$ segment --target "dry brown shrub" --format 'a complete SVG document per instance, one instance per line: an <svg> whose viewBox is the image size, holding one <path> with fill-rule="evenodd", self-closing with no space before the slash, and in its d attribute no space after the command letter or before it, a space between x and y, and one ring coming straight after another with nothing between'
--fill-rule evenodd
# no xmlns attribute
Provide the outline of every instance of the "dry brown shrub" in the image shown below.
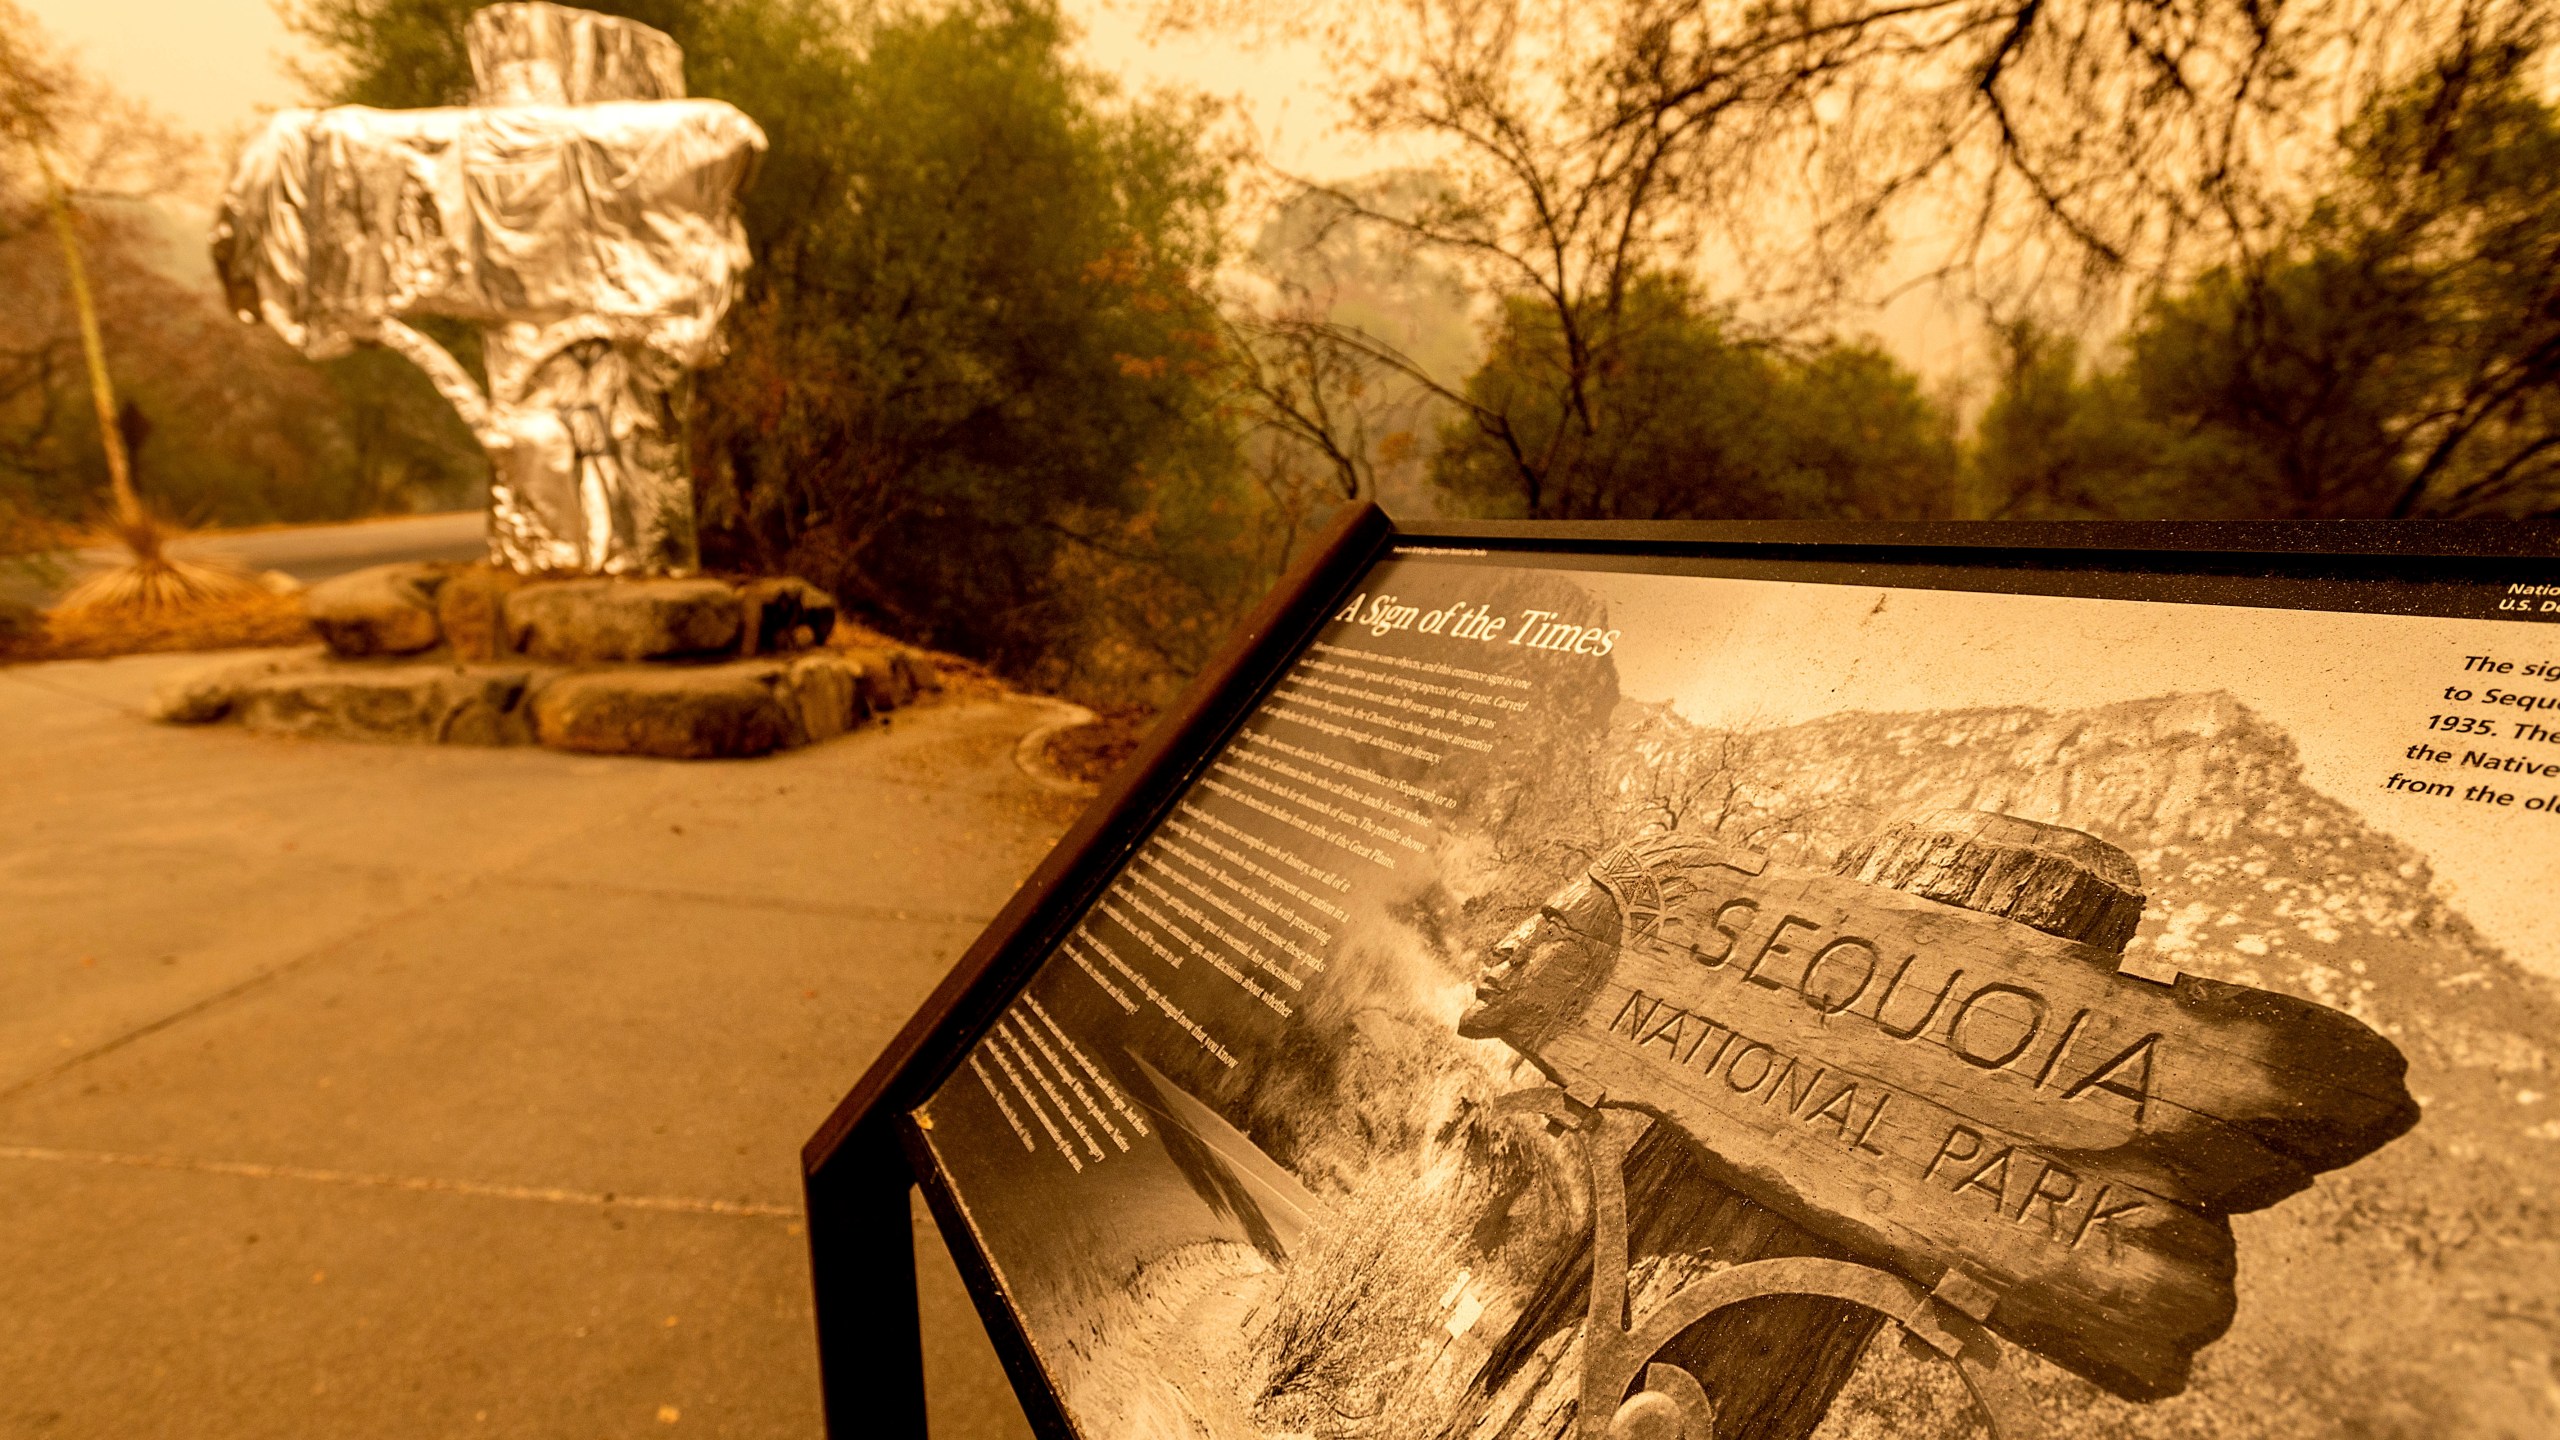
<svg viewBox="0 0 2560 1440"><path fill-rule="evenodd" d="M919 658L932 669L936 684L928 694L917 697L917 704L931 699L944 702L996 700L1014 693L991 669L975 661L947 652L913 645L868 626L841 611L827 642L828 647L845 650L902 651Z"/></svg>
<svg viewBox="0 0 2560 1440"><path fill-rule="evenodd" d="M39 625L19 635L0 634L0 663L99 658L147 652L196 651L302 645L316 641L299 595L257 592L185 608L98 608L76 612L47 612Z"/></svg>
<svg viewBox="0 0 2560 1440"><path fill-rule="evenodd" d="M1047 743L1046 758L1059 773L1085 784L1098 784L1118 771L1135 753L1155 723L1159 712L1147 706L1103 706L1093 707L1097 720L1056 733Z"/></svg>

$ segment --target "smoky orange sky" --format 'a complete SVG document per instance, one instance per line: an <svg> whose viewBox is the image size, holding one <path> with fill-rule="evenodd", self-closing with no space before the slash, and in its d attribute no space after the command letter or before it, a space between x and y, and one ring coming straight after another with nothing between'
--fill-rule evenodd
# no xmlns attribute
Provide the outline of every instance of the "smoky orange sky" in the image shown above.
<svg viewBox="0 0 2560 1440"><path fill-rule="evenodd" d="M93 71L204 136L217 160L235 133L257 123L264 111L305 103L286 65L306 53L277 17L273 0L19 0L58 40L70 45ZM1264 159L1278 172L1310 179L1345 179L1418 162L1426 152L1406 146L1381 146L1344 130L1320 54L1311 43L1251 42L1233 35L1200 33L1159 40L1146 35L1146 0L1064 0L1064 10L1078 29L1077 59L1137 92L1172 86L1227 101L1235 121L1249 128ZM1923 374L1943 380L1971 375L1984 360L1981 335L1964 314L1925 292L1910 292L1880 311L1850 315L1844 328L1852 335L1869 334ZM1238 229L1249 236L1259 217L1239 212ZM209 204L213 175L197 203Z"/></svg>
<svg viewBox="0 0 2560 1440"><path fill-rule="evenodd" d="M216 143L235 127L253 123L262 110L302 102L285 62L306 52L280 21L271 0L19 0L57 39L76 48L85 64L129 94L143 98ZM1323 90L1324 69L1314 50L1302 45L1246 45L1219 37L1186 37L1159 44L1146 40L1141 6L1105 0L1068 0L1065 9L1080 29L1079 58L1136 90L1171 84L1239 102L1280 168L1326 177L1360 174L1393 161L1337 132L1337 113Z"/></svg>

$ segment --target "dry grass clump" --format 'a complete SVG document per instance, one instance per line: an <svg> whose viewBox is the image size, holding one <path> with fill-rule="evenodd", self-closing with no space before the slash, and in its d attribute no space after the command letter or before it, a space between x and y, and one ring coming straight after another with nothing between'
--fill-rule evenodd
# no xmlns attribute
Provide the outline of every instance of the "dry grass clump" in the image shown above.
<svg viewBox="0 0 2560 1440"><path fill-rule="evenodd" d="M168 552L182 530L133 503L120 505L83 538L92 545L119 547L127 558L80 580L46 613L15 607L0 617L0 663L105 657L139 652L208 650L302 644L314 638L298 596L273 593L233 565L180 559Z"/></svg>
<svg viewBox="0 0 2560 1440"><path fill-rule="evenodd" d="M1457 1271L1457 1246L1443 1228L1417 1213L1412 1192L1405 1186L1380 1183L1343 1207L1334 1222L1285 1271L1281 1284L1250 1328L1260 1379L1255 1407L1257 1418L1285 1429L1338 1428L1347 1421L1371 1433L1391 1433L1399 1427L1391 1401L1432 1357L1441 1314L1438 1301Z"/></svg>
<svg viewBox="0 0 2560 1440"><path fill-rule="evenodd" d="M56 610L41 615L35 624L15 628L0 626L0 663L99 658L143 652L191 651L300 645L316 641L299 596L273 594L254 587L243 594L182 607L97 606L77 611Z"/></svg>
<svg viewBox="0 0 2560 1440"><path fill-rule="evenodd" d="M83 579L55 605L56 614L84 614L101 611L122 612L141 619L155 612L171 612L237 603L262 592L256 581L232 565L184 560L169 553L169 543L182 532L138 506L121 507L100 525L91 538L94 544L120 546L130 558Z"/></svg>

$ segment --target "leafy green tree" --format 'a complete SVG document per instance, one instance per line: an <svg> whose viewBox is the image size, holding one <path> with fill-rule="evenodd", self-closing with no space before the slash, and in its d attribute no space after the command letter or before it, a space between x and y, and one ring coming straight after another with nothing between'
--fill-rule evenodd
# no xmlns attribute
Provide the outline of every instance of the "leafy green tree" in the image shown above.
<svg viewBox="0 0 2560 1440"><path fill-rule="evenodd" d="M2537 513L2560 507L2560 244L2560 116L2528 86L2531 44L2489 39L2452 49L2348 128L2346 171L2287 242L2253 261L2220 266L2150 302L2108 365L2085 375L2075 347L2028 327L2011 332L2011 360L1979 429L1973 479L1992 513L2159 516L2388 516Z"/></svg>
<svg viewBox="0 0 2560 1440"><path fill-rule="evenodd" d="M1836 0L1818 4L1737 4L1719 0L1287 0L1148 0L1159 23L1292 37L1319 52L1348 127L1384 148L1430 154L1440 182L1427 187L1303 184L1312 193L1464 272L1484 298L1545 305L1540 363L1507 377L1518 410L1478 410L1473 421L1526 473L1549 462L1538 416L1560 412L1588 430L1644 277L1669 271L1714 276L1719 293L1780 334L1817 335L1861 292L1930 276L1977 282L1988 293L2160 283L2276 235L2336 165L2336 148L2305 117L2350 113L2390 77L2389 57L2433 52L2449 39L2540 22L2546 0ZM1462 412L1471 398L1388 332L1346 313L1295 320L1283 335L1305 375L1394 373ZM1578 480L1523 473L1527 511L1545 513L1539 491L1572 492ZM1331 455L1356 457L1355 435L1330 428L1309 437Z"/></svg>
<svg viewBox="0 0 2560 1440"><path fill-rule="evenodd" d="M1583 331L1598 357L1577 406L1555 377L1576 362L1550 307L1522 297L1508 303L1484 364L1465 384L1466 407L1443 431L1432 478L1457 507L1474 513L1532 518L1708 519L1822 516L1897 518L1942 514L1952 502L1958 466L1952 420L1899 364L1873 347L1829 342L1799 352L1740 340L1677 278L1655 274L1634 284L1613 323Z"/></svg>
<svg viewBox="0 0 2560 1440"><path fill-rule="evenodd" d="M2164 478L2162 460L2176 444L2176 433L2142 414L2131 384L2121 373L2088 368L2078 339L2020 319L2001 329L2002 364L1998 386L1978 419L1966 459L1963 497L1957 511L1967 518L2099 518L2174 511L2172 499L2157 493Z"/></svg>
<svg viewBox="0 0 2560 1440"><path fill-rule="evenodd" d="M732 354L701 380L692 425L705 557L716 565L801 572L899 632L1067 683L1086 653L1157 657L1165 669L1198 664L1221 624L1256 593L1297 532L1246 472L1226 410L1221 332L1204 286L1216 263L1224 178L1197 143L1203 116L1179 103L1129 103L1066 59L1067 30L1051 0L984 0L854 15L815 0L604 0L596 6L662 27L686 49L689 89L734 103L764 125L773 145L745 208L756 264L731 327ZM336 62L320 80L337 100L402 106L460 99L470 83L459 39L469 0L308 0L293 18Z"/></svg>
<svg viewBox="0 0 2560 1440"><path fill-rule="evenodd" d="M705 530L729 536L737 554L818 571L905 626L1019 669L1037 662L1064 618L1054 574L1065 544L1098 543L1179 476L1214 485L1232 476L1230 444L1214 410L1215 316L1198 286L1214 261L1219 177L1199 160L1187 114L1140 107L1106 112L1098 86L1064 64L1058 19L1044 8L968 9L886 22L869 36L835 152L851 192L797 241L798 276L776 275L740 328L740 353L707 380Z"/></svg>

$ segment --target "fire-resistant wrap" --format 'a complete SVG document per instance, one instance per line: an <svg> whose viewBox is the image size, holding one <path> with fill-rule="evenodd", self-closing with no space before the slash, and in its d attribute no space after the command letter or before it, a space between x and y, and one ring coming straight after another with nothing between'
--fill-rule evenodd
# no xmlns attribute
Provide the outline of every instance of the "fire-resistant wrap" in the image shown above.
<svg viewBox="0 0 2560 1440"><path fill-rule="evenodd" d="M267 325L315 360L346 354L357 343L383 343L419 362L472 428L493 462L491 558L515 570L607 573L688 568L694 561L691 492L676 415L687 374L719 358L721 323L751 262L737 203L767 143L757 123L725 102L682 98L681 53L666 35L628 21L546 4L505 4L478 12L467 29L476 105L405 111L352 107L280 112L240 155L214 227L214 257L235 314ZM426 315L480 326L487 388L405 322Z"/></svg>

